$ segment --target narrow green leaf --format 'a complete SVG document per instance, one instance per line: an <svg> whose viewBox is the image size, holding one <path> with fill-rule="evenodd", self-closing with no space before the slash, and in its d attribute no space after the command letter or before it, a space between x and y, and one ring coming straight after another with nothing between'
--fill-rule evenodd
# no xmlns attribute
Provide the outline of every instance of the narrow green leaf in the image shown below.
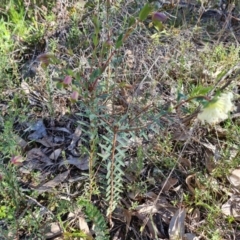
<svg viewBox="0 0 240 240"><path fill-rule="evenodd" d="M141 136L145 138L145 140L148 140L148 138L147 134L143 131L141 132Z"/></svg>
<svg viewBox="0 0 240 240"><path fill-rule="evenodd" d="M98 18L96 17L98 16L93 16L93 21L95 29L95 33L98 34L100 30L100 23Z"/></svg>
<svg viewBox="0 0 240 240"><path fill-rule="evenodd" d="M142 21L144 21L152 10L152 7L148 2L142 9L139 14L139 19Z"/></svg>
<svg viewBox="0 0 240 240"><path fill-rule="evenodd" d="M213 87L205 87L201 85L200 85L193 87L193 88L190 94L191 97L202 95L206 95L207 94L211 91Z"/></svg>
<svg viewBox="0 0 240 240"><path fill-rule="evenodd" d="M107 166L107 172L106 179L110 179L111 169L111 162L109 162Z"/></svg>
<svg viewBox="0 0 240 240"><path fill-rule="evenodd" d="M118 165L124 167L126 166L124 161L119 161L119 159L118 159L117 163L117 167Z"/></svg>
<svg viewBox="0 0 240 240"><path fill-rule="evenodd" d="M82 121L78 121L79 125L83 125L84 126L89 127L89 123L84 122ZM80 113L79 115L81 116Z"/></svg>
<svg viewBox="0 0 240 240"><path fill-rule="evenodd" d="M116 186L115 187L115 191L118 191L118 193L122 193L124 191Z"/></svg>
<svg viewBox="0 0 240 240"><path fill-rule="evenodd" d="M109 196L110 198L111 194L111 185L109 184L106 190L106 194L107 200Z"/></svg>
<svg viewBox="0 0 240 240"><path fill-rule="evenodd" d="M108 153L109 153L110 156L112 146L110 145L106 146L108 145L99 144L100 147L106 151L105 156L107 152Z"/></svg>
<svg viewBox="0 0 240 240"><path fill-rule="evenodd" d="M121 169L120 166L115 166L114 173L116 173L117 176L121 175L121 176L125 174L124 173ZM122 177L120 177L120 178L121 178Z"/></svg>
<svg viewBox="0 0 240 240"><path fill-rule="evenodd" d="M126 150L124 149L119 148L121 147L116 147L116 148L118 152L118 157L119 155L124 158L126 155Z"/></svg>
<svg viewBox="0 0 240 240"><path fill-rule="evenodd" d="M103 160L107 160L110 156L110 154L108 153L103 154L97 153L97 155L101 157Z"/></svg>
<svg viewBox="0 0 240 240"><path fill-rule="evenodd" d="M111 144L112 144L112 138L108 138L107 136L103 135L100 136L107 142Z"/></svg>
<svg viewBox="0 0 240 240"><path fill-rule="evenodd" d="M120 34L116 42L115 47L117 49L121 47L123 43L123 34Z"/></svg>
<svg viewBox="0 0 240 240"><path fill-rule="evenodd" d="M131 27L136 21L135 17L130 17L129 20L128 27Z"/></svg>
<svg viewBox="0 0 240 240"><path fill-rule="evenodd" d="M98 45L99 41L99 39L97 34L94 34L92 38L94 46L96 47Z"/></svg>

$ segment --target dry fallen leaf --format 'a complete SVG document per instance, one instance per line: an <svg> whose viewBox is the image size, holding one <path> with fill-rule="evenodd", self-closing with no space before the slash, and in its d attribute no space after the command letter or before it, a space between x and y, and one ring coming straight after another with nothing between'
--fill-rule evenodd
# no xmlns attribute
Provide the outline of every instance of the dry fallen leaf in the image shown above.
<svg viewBox="0 0 240 240"><path fill-rule="evenodd" d="M86 234L87 234L90 239L94 239L92 237L92 235L90 231L87 223L84 217L80 216L78 217L79 229L81 230Z"/></svg>
<svg viewBox="0 0 240 240"><path fill-rule="evenodd" d="M67 164L73 165L79 169L82 170L88 170L89 168L89 157L86 155L80 158L81 157L74 157L70 155L67 160L63 160L63 161L59 163L59 167L60 166Z"/></svg>
<svg viewBox="0 0 240 240"><path fill-rule="evenodd" d="M188 121L184 121L184 119L180 120L181 122L182 123L178 123L173 129L173 133L172 140L177 141L187 141L185 140L189 139L190 135L190 130L188 125Z"/></svg>
<svg viewBox="0 0 240 240"><path fill-rule="evenodd" d="M62 234L63 232L61 228L59 223L55 222L51 223L44 229L44 239L51 239L56 237Z"/></svg>
<svg viewBox="0 0 240 240"><path fill-rule="evenodd" d="M186 172L186 170L192 169L191 168L191 161L187 158L180 158L178 164L178 166L181 171Z"/></svg>
<svg viewBox="0 0 240 240"><path fill-rule="evenodd" d="M39 143L46 147L53 148L60 145L61 144L54 143L52 142L52 138L50 137L44 137L44 138L36 140L34 141Z"/></svg>
<svg viewBox="0 0 240 240"><path fill-rule="evenodd" d="M56 131L64 132L70 134L72 133L66 128L64 127L51 127L53 128L49 128L49 130Z"/></svg>
<svg viewBox="0 0 240 240"><path fill-rule="evenodd" d="M34 148L27 152L26 161L24 162L24 166L29 170L34 170L34 169L38 170L42 170L44 167L49 166L53 164L49 157L44 153L42 152L40 148Z"/></svg>
<svg viewBox="0 0 240 240"><path fill-rule="evenodd" d="M119 228L115 233L112 239L113 240L117 240L122 239L119 237L120 231L121 233L121 228Z"/></svg>
<svg viewBox="0 0 240 240"><path fill-rule="evenodd" d="M143 204L136 207L135 210L137 210L138 213L142 215L153 214L157 212L158 210L157 206L155 204L151 203L152 204Z"/></svg>
<svg viewBox="0 0 240 240"><path fill-rule="evenodd" d="M144 197L145 195L145 197L150 199L154 201L155 200L156 200L158 196L156 196L158 195L153 192L148 192L146 193L145 193Z"/></svg>
<svg viewBox="0 0 240 240"><path fill-rule="evenodd" d="M221 209L223 213L224 214L228 216L232 216L237 220L239 221L240 219L240 208L239 210L240 202L240 196L238 195L232 195L231 197L226 203L222 205Z"/></svg>
<svg viewBox="0 0 240 240"><path fill-rule="evenodd" d="M51 160L55 160L56 161L60 155L62 151L62 149L60 148L55 150L54 150L49 157Z"/></svg>
<svg viewBox="0 0 240 240"><path fill-rule="evenodd" d="M213 173L212 172L216 167L216 163L214 159L214 155L213 152L208 149L205 149L205 163L206 169L207 169L209 173Z"/></svg>
<svg viewBox="0 0 240 240"><path fill-rule="evenodd" d="M127 67L132 68L133 68L135 61L136 61L133 53L130 49L126 49L125 52L125 62Z"/></svg>
<svg viewBox="0 0 240 240"><path fill-rule="evenodd" d="M178 180L179 179L172 177L170 177L160 185L162 185L162 191L164 192L168 192L173 186L177 184Z"/></svg>
<svg viewBox="0 0 240 240"><path fill-rule="evenodd" d="M147 225L148 229L150 233L150 235L152 239L156 239L159 234L160 236L160 233L157 228L153 221L149 217L158 212L158 209L156 205L152 203L153 204L144 204L140 205L135 208L136 212L133 212L133 215L138 217L139 219L143 221L144 224L141 231L143 231L145 225Z"/></svg>
<svg viewBox="0 0 240 240"><path fill-rule="evenodd" d="M72 134L72 139L71 143L68 148L69 151L70 149L70 151L74 149L76 147L77 141L78 141L80 137L82 132L80 124L76 129L73 135Z"/></svg>
<svg viewBox="0 0 240 240"><path fill-rule="evenodd" d="M27 82L23 81L22 80L21 86L25 94L29 95L31 91L31 89Z"/></svg>
<svg viewBox="0 0 240 240"><path fill-rule="evenodd" d="M132 219L132 212L126 209L123 209L123 214L125 219L126 225L126 235L130 227L130 223Z"/></svg>
<svg viewBox="0 0 240 240"><path fill-rule="evenodd" d="M145 223L144 224L140 231L143 231L146 224L148 228L148 231L149 229L151 239L157 239L157 236L161 234L160 233L157 228L153 221L147 216L139 214L140 213L136 213L136 216L141 220Z"/></svg>
<svg viewBox="0 0 240 240"><path fill-rule="evenodd" d="M200 211L197 207L196 210L195 208L191 216L191 220L195 223L198 223L200 220Z"/></svg>
<svg viewBox="0 0 240 240"><path fill-rule="evenodd" d="M31 140L35 140L45 137L47 134L45 126L43 122L43 120L38 120L38 121L27 129L25 131L31 130L29 131L35 131L27 137L29 138L27 139Z"/></svg>
<svg viewBox="0 0 240 240"><path fill-rule="evenodd" d="M15 137L15 138L18 145L19 146L20 146L22 150L24 150L28 144L24 139L18 136Z"/></svg>
<svg viewBox="0 0 240 240"><path fill-rule="evenodd" d="M199 240L199 237L196 237L196 235L191 233L188 233L184 234L183 240Z"/></svg>
<svg viewBox="0 0 240 240"><path fill-rule="evenodd" d="M233 186L238 189L240 189L240 169L234 169L231 173L229 177L228 175L228 179Z"/></svg>
<svg viewBox="0 0 240 240"><path fill-rule="evenodd" d="M180 209L176 211L176 212L172 218L170 222L169 229L169 234L170 240L182 240L185 232L185 228L184 225L186 214L186 210L184 209Z"/></svg>
<svg viewBox="0 0 240 240"><path fill-rule="evenodd" d="M142 220L144 224L143 225L141 231L143 231L145 226L147 226L150 236L151 239L156 239L160 238L160 240L163 236L164 232L160 232L156 225L157 224L153 220L155 215L158 214L161 216L161 221L166 222L164 223L169 224L169 219L173 216L177 209L170 204L164 197L160 197L156 201L152 203L142 204L136 207L134 212L133 210L132 215L137 217L141 220Z"/></svg>
<svg viewBox="0 0 240 240"><path fill-rule="evenodd" d="M69 174L69 171L66 171L62 173L57 175L55 178L49 181L36 189L39 193L42 193L47 191L51 191L52 189L53 188L57 186L66 179Z"/></svg>

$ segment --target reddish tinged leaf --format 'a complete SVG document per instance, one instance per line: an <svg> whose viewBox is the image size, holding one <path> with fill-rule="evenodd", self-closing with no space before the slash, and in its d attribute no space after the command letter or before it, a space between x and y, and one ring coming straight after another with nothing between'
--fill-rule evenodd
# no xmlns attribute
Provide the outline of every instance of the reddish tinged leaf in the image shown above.
<svg viewBox="0 0 240 240"><path fill-rule="evenodd" d="M10 161L13 165L19 166L23 164L21 163L25 160L21 157L23 156L13 156Z"/></svg>

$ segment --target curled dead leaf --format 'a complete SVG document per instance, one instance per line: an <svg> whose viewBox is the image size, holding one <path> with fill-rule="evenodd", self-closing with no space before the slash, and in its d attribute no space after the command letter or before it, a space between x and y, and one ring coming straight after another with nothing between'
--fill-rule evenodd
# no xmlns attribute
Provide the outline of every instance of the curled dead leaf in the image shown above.
<svg viewBox="0 0 240 240"><path fill-rule="evenodd" d="M193 194L195 193L194 187L192 185L192 180L196 179L195 178L195 174L191 174L193 175L189 175L186 179L185 181L188 187L189 191Z"/></svg>

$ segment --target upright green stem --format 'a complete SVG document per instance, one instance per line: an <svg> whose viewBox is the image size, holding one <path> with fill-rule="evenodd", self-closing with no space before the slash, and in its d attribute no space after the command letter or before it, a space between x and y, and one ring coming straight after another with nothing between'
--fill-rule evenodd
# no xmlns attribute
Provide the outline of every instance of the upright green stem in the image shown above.
<svg viewBox="0 0 240 240"><path fill-rule="evenodd" d="M115 158L116 142L117 138L118 126L114 126L113 131L114 131L113 134L114 134L113 137L112 147L111 160L111 172L110 176L111 180L111 192L110 190L111 194L110 199L109 205L110 204L109 208L110 212L108 216L109 220L110 218L110 223L111 221L113 208L114 196L114 166L115 168L114 164Z"/></svg>

